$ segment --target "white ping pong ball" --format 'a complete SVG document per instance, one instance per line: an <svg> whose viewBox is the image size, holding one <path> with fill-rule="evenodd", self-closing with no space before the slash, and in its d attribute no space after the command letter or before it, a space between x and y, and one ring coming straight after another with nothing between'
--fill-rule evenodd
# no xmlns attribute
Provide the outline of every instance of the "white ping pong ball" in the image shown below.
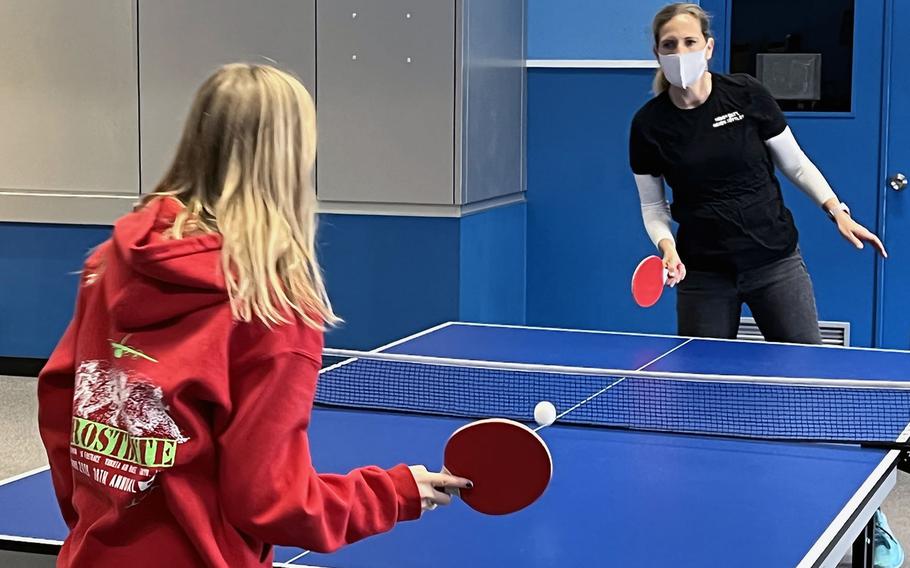
<svg viewBox="0 0 910 568"><path fill-rule="evenodd" d="M541 401L535 406L534 413L534 418L538 425L543 426L549 426L555 421L557 416L556 409L552 403L548 401Z"/></svg>

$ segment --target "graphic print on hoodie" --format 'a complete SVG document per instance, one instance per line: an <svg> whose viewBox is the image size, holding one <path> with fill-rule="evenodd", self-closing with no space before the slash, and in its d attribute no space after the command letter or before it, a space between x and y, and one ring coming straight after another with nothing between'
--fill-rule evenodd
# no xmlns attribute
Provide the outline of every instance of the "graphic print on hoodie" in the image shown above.
<svg viewBox="0 0 910 568"><path fill-rule="evenodd" d="M167 390L175 387L174 353L160 348L148 330L224 299L223 287L217 279L219 235L208 235L182 243L171 241L163 235L179 209L177 202L161 199L150 210L120 221L113 239L98 248L87 263L84 284L86 289L98 288L96 295L112 317L97 319L87 323L98 328L82 330L82 334L108 338L82 346L74 362L75 372L72 405L72 426L69 450L73 475L92 486L118 507L129 508L139 504L160 484L160 476L176 465L180 447L192 438L177 422L167 402ZM167 288L189 285L194 293L188 297L167 294ZM112 254L129 261L115 268L105 261ZM160 352L151 353L144 345L150 340ZM177 335L188 336L177 329ZM185 364L178 355L179 364Z"/></svg>
<svg viewBox="0 0 910 568"><path fill-rule="evenodd" d="M136 495L129 506L137 504L145 493L154 488L154 481L159 472L174 465L179 445L188 440L168 413L161 387L156 385L153 379L119 366L115 360L125 357L142 358L158 363L155 359L128 345L126 336L118 342L111 341L114 361L97 360L83 361L76 372L74 393L71 462L73 470L99 484Z"/></svg>

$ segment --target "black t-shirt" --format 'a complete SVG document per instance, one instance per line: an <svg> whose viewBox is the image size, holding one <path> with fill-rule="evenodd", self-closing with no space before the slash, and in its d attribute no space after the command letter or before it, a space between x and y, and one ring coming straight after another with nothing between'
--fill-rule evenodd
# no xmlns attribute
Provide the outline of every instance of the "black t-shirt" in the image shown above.
<svg viewBox="0 0 910 568"><path fill-rule="evenodd" d="M690 268L698 270L739 271L761 266L789 255L796 247L798 236L790 211L785 207L771 157L764 141L783 132L788 124L772 95L756 79L744 74L727 75L712 73L712 92L701 106L687 110L676 107L665 92L646 103L636 114L632 122L630 140L630 162L633 173L664 177L673 194L672 217L679 224L677 244L681 259Z"/></svg>

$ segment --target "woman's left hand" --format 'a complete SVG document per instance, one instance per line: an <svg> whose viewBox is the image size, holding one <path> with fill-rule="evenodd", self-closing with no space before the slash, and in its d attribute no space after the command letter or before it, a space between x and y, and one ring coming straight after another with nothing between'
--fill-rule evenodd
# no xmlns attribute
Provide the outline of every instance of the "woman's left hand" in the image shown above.
<svg viewBox="0 0 910 568"><path fill-rule="evenodd" d="M860 224L853 220L851 216L844 212L840 212L835 217L836 222L839 231L844 238L853 244L856 248L860 249L864 248L863 241L870 242L879 252L883 257L887 258L887 253L881 241L876 235Z"/></svg>

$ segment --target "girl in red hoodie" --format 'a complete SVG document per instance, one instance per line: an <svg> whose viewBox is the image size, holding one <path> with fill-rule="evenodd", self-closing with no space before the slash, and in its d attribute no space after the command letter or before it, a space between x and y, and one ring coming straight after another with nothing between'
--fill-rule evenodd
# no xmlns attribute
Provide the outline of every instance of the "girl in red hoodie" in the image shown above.
<svg viewBox="0 0 910 568"><path fill-rule="evenodd" d="M59 556L59 566L251 567L272 565L271 545L288 545L324 552L381 532L450 500L447 490L469 486L469 480L428 472L423 466L364 467L343 475L317 474L311 462L307 433L323 345L323 325L338 322L327 297L315 253L316 203L311 179L316 149L315 107L309 93L293 76L269 66L236 64L221 68L198 90L173 163L156 190L136 210L117 221L111 239L100 246L84 265L74 318L38 379L39 425L61 510L70 531Z"/></svg>

